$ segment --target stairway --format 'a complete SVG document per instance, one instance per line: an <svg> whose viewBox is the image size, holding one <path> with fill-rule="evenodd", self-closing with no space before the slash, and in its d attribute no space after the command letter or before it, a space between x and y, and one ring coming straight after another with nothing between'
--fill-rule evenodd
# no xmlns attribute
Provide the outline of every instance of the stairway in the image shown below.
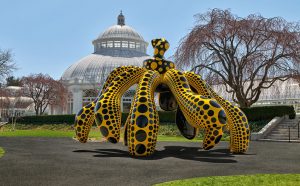
<svg viewBox="0 0 300 186"><path fill-rule="evenodd" d="M294 142L300 142L300 138L298 138L298 121L300 121L300 115L297 115L295 119L292 119L286 118L273 129L263 140L268 141L266 140L275 141L289 141L289 126L290 128L290 140Z"/></svg>

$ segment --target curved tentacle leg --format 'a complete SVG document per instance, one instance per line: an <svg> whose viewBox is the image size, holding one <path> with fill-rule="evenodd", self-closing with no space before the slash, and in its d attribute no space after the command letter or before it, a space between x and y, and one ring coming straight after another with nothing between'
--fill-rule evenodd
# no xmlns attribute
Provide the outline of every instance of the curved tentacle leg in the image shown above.
<svg viewBox="0 0 300 186"><path fill-rule="evenodd" d="M136 67L134 66L120 66L122 67L118 67L113 70L109 75L105 81L105 82L100 93L98 96L99 97L102 95L99 95L105 93L104 92L114 79L122 73L130 69Z"/></svg>
<svg viewBox="0 0 300 186"><path fill-rule="evenodd" d="M154 152L157 139L159 123L158 113L157 113L154 101L154 92L156 87L161 81L159 73L150 70L145 72L139 83L134 102L130 113L131 119L127 126L128 144L129 151L131 155L140 156L145 156L150 155Z"/></svg>
<svg viewBox="0 0 300 186"><path fill-rule="evenodd" d="M203 141L203 148L206 150L213 148L217 144L221 138L223 134L222 128L226 123L226 116L225 112L221 107L214 99L210 99L206 97L194 94L191 90L185 77L182 72L172 69L165 73L163 82L168 85L172 92L175 96L178 104L188 122L195 128L205 128L206 132L205 137Z"/></svg>
<svg viewBox="0 0 300 186"><path fill-rule="evenodd" d="M212 89L200 76L191 72L188 72L184 74L187 78L190 85L194 87L201 94L205 95L209 95L215 98L219 104L223 107L226 113L228 120L228 126L230 133L230 151L236 153L241 153L247 151L249 144L250 131L246 115L237 107L232 105L231 103L220 96L215 92Z"/></svg>
<svg viewBox="0 0 300 186"><path fill-rule="evenodd" d="M136 84L142 76L146 70L142 68L138 67L131 67L131 68L123 72L113 80L103 93L99 98L95 108L95 112L96 122L99 127L102 134L107 140L113 143L117 143L119 141L120 137L121 118L120 99L124 92L134 84Z"/></svg>
<svg viewBox="0 0 300 186"><path fill-rule="evenodd" d="M95 120L94 109L97 102L97 99L92 102L87 105L86 105L76 114L75 119L75 123L74 127L75 129L76 137L80 142L85 143L86 143L91 127L93 124ZM113 70L107 78L104 84L101 92L100 92L98 97L102 96L101 95L104 91L106 89L116 76L120 75L123 72L133 67L134 66L122 66L124 67L119 67Z"/></svg>
<svg viewBox="0 0 300 186"><path fill-rule="evenodd" d="M95 101L94 101L89 104L85 106L79 111L75 117L75 124L74 128L75 128L76 137L80 142L85 143L87 142L88 137L90 129L93 124L95 119L94 115Z"/></svg>

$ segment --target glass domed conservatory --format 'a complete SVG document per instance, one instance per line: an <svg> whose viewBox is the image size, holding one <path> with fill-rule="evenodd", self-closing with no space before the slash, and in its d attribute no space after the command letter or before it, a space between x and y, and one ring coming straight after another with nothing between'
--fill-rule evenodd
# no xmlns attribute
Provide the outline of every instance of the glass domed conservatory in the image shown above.
<svg viewBox="0 0 300 186"><path fill-rule="evenodd" d="M147 56L146 51L148 44L139 33L129 26L125 25L125 18L121 11L118 17L117 24L112 26L107 29L96 39L92 43L94 46L94 53L84 57L69 67L63 74L61 79L68 89L69 93L68 97L67 112L69 114L78 112L82 106L92 101L97 97L99 89L101 88L110 72L116 67L132 65L137 66L142 66L142 61L149 57ZM132 98L135 92L133 87L123 94L121 107L122 111L129 111Z"/></svg>

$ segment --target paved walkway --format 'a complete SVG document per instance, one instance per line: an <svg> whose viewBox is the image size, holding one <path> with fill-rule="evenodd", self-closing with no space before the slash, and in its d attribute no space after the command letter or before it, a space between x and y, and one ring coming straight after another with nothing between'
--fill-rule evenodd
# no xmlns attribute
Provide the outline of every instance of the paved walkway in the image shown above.
<svg viewBox="0 0 300 186"><path fill-rule="evenodd" d="M222 142L214 149L210 151L205 151L200 148L200 144L196 143L188 143L158 142L157 151L152 157L144 158L133 158L128 155L127 148L120 143L115 145L106 142L81 144L69 138L44 138L22 137L9 138L5 137L0 137L0 145L6 150L6 154L0 160L0 185L56 185L146 185L178 179L206 176L246 174L267 173L300 173L300 143L260 142L251 142L250 150L245 155L233 155L227 152L227 142Z"/></svg>

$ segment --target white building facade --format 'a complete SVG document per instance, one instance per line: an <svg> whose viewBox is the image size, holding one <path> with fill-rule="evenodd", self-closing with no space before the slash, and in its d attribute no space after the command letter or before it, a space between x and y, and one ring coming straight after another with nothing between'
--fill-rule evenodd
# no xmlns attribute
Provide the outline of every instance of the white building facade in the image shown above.
<svg viewBox="0 0 300 186"><path fill-rule="evenodd" d="M296 113L300 113L300 87L298 82L292 79L283 82L282 81L278 81L273 84L270 88L266 89L262 89L259 99L253 106L264 106L285 105L290 105L294 106ZM223 97L228 100L232 101L232 94L229 94L226 90L225 86L223 85L213 85L212 88Z"/></svg>
<svg viewBox="0 0 300 186"><path fill-rule="evenodd" d="M148 44L139 33L129 26L125 25L125 18L121 11L121 13L118 17L117 24L112 26L107 29L96 39L92 43L94 46L94 53L91 54L81 59L69 67L63 74L61 79L69 91L66 114L75 114L85 105L94 100L97 96L107 77L112 70L120 66L127 66L131 65L138 66L142 66L144 60L150 57L146 53L146 51ZM131 87L123 96L121 102L122 111L127 112L129 111L131 102L133 98L135 87Z"/></svg>

